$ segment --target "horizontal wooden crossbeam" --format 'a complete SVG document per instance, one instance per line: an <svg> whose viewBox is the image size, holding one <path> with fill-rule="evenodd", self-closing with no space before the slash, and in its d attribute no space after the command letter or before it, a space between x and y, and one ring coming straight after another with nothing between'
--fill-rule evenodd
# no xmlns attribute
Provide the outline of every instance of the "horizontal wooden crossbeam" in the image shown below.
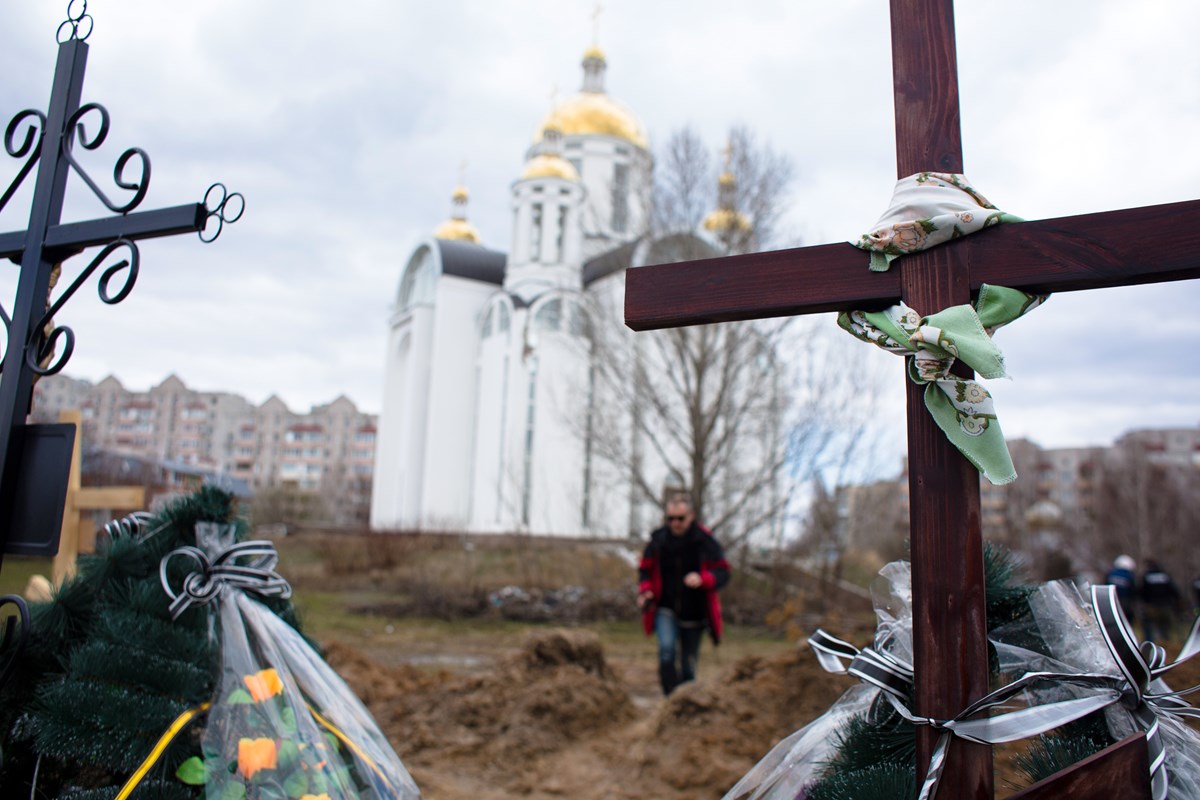
<svg viewBox="0 0 1200 800"><path fill-rule="evenodd" d="M955 249L956 262L969 270L972 292L985 283L1023 289L1035 293L1061 292L1200 278L1200 200L1001 225L944 245ZM628 269L625 311L626 325L636 330L887 306L901 299L899 260L888 273L869 272L867 253L845 242L817 246Z"/></svg>

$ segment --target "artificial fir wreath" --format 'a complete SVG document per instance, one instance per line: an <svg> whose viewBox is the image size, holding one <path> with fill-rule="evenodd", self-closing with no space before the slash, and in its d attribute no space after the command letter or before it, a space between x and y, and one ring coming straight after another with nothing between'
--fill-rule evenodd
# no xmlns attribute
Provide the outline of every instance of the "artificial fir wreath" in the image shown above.
<svg viewBox="0 0 1200 800"><path fill-rule="evenodd" d="M244 525L236 519L233 497L208 487L144 522L116 527L99 555L82 560L78 577L67 582L50 602L32 608L29 642L13 680L4 688L2 729L5 758L0 778L5 795L65 800L349 800L417 800L420 792L367 710L297 629L287 582L274 570L279 556L269 541L244 541Z"/></svg>

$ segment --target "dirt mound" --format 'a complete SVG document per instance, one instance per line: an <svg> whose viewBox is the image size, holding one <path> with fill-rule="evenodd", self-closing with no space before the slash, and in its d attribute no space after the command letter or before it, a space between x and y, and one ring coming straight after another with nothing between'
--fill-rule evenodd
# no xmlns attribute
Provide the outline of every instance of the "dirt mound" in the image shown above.
<svg viewBox="0 0 1200 800"><path fill-rule="evenodd" d="M630 689L606 660L599 639L589 631L551 630L529 634L518 651L483 677L422 673L410 667L383 667L345 645L328 647L328 660L365 701L429 800L573 797L577 800L651 797L666 800L718 798L777 741L824 711L851 682L829 679L810 654L798 652L772 658L748 658L680 689L648 709L639 710L630 700Z"/></svg>

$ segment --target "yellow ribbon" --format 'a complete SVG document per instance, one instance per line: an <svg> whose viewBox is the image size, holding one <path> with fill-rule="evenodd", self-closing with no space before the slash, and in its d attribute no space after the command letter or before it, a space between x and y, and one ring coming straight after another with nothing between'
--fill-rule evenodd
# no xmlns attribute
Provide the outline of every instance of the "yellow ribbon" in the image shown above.
<svg viewBox="0 0 1200 800"><path fill-rule="evenodd" d="M193 719L209 710L211 703L206 702L179 715L160 738L148 756L131 776L114 800L126 800L137 787L174 739Z"/></svg>
<svg viewBox="0 0 1200 800"><path fill-rule="evenodd" d="M127 800L145 777L178 734L197 717L207 712L211 707L211 702L206 702L179 715L166 730L146 758L124 785L114 800ZM370 767L390 790L392 786L382 771L373 760L354 742L332 723L326 719L310 705L306 703L314 719L327 729L358 757Z"/></svg>

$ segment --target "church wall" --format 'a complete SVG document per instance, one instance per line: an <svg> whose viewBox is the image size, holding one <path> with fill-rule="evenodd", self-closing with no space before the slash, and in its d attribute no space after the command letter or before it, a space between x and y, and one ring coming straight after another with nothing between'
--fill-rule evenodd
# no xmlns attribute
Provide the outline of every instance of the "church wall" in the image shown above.
<svg viewBox="0 0 1200 800"><path fill-rule="evenodd" d="M537 340L537 352L539 381L536 393L536 421L530 491L529 526L530 532L560 535L592 535L584 528L582 512L584 497L584 443L587 391L587 358L581 347L583 340L563 333L542 333Z"/></svg>
<svg viewBox="0 0 1200 800"><path fill-rule="evenodd" d="M495 290L493 285L444 275L438 280L436 321L434 328L433 363L437 365L429 377L428 408L424 433L427 438L422 460L423 483L420 521L423 528L457 530L466 529L471 519L471 507L476 399L476 362L479 346L479 322L482 309Z"/></svg>
<svg viewBox="0 0 1200 800"><path fill-rule="evenodd" d="M435 311L429 304L413 307L403 318L395 320L390 334L385 373L384 411L381 415L372 495L371 524L373 528L404 528L417 526L421 518L422 468L426 429L425 420L428 407Z"/></svg>
<svg viewBox="0 0 1200 800"><path fill-rule="evenodd" d="M498 531L512 528L511 502L506 495L512 495L511 486L506 487L506 450L510 433L509 419L513 408L514 361L513 334L514 328L511 324L507 330L493 334L481 342L476 367L477 383L475 421L474 473L472 481L471 529Z"/></svg>

